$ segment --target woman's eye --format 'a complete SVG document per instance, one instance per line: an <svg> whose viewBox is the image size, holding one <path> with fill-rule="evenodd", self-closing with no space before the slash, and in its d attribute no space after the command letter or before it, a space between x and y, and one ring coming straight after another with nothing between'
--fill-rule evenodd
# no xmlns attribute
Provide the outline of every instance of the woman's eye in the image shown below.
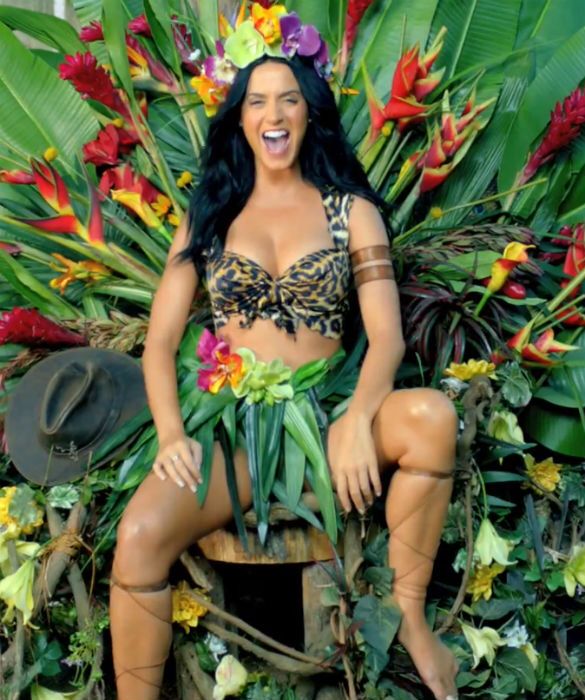
<svg viewBox="0 0 585 700"><path fill-rule="evenodd" d="M298 102L298 100L294 98L288 98L287 101L290 104L297 104Z"/></svg>

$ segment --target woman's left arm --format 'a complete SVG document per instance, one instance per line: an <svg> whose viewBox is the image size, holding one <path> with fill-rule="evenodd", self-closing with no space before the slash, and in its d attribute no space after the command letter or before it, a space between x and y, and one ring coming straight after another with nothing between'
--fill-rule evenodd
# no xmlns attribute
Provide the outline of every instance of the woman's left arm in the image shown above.
<svg viewBox="0 0 585 700"><path fill-rule="evenodd" d="M393 389L394 377L404 354L404 348L397 286L393 279L388 278L392 267L388 265L389 255L384 249L389 242L383 221L376 207L365 199L356 198L352 207L349 222L350 239L349 246L355 265L359 304L368 343L368 348L362 364L357 385L346 413L331 426L332 433L329 448L330 463L339 498L346 512L351 510L352 502L361 513L364 509L364 502L372 503L372 486L377 495L381 494L380 478L372 434L372 422L384 399Z"/></svg>

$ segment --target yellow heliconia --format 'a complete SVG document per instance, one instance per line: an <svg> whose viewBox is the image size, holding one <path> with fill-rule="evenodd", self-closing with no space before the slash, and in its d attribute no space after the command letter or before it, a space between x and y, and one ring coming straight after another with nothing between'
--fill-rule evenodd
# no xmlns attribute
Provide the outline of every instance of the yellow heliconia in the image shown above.
<svg viewBox="0 0 585 700"><path fill-rule="evenodd" d="M132 211L150 228L159 228L163 225L153 209L142 197L139 193L121 189L122 190L112 190L111 195L112 199L119 202Z"/></svg>

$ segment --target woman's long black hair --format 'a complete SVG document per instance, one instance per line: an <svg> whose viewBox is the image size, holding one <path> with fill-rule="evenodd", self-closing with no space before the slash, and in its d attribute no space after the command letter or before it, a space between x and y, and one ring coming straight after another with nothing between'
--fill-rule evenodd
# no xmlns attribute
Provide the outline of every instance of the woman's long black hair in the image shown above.
<svg viewBox="0 0 585 700"><path fill-rule="evenodd" d="M332 91L326 81L317 74L312 61L295 55L291 60L264 56L238 72L225 102L210 123L207 144L202 156L201 178L193 193L189 208L189 243L179 256L182 260L192 260L201 273L203 262L202 252L209 247L216 235L223 246L230 225L242 210L251 194L255 180L254 156L240 126L241 109L250 76L255 67L268 60L284 62L293 71L308 106L308 117L310 118L299 155L302 177L321 191L331 187L342 192L354 193L371 201L383 210L386 203L372 190L362 167L345 137Z"/></svg>

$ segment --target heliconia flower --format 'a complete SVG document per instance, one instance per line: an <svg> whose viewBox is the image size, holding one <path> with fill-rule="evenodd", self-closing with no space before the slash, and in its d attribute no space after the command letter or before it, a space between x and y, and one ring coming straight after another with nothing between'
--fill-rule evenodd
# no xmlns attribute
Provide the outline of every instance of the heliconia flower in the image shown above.
<svg viewBox="0 0 585 700"><path fill-rule="evenodd" d="M486 517L481 524L474 545L474 553L479 559L483 566L490 566L494 561L503 566L508 566L515 563L515 561L509 561L508 556L514 546L513 542L498 535L493 525Z"/></svg>
<svg viewBox="0 0 585 700"><path fill-rule="evenodd" d="M252 21L255 28L264 38L268 44L273 44L277 42L282 38L279 18L287 13L285 5L277 4L265 7L255 1L250 7Z"/></svg>
<svg viewBox="0 0 585 700"><path fill-rule="evenodd" d="M120 141L119 132L113 124L108 124L105 128L99 131L96 139L84 145L83 150L84 162L92 163L97 166L106 165L116 165L119 160L119 149Z"/></svg>
<svg viewBox="0 0 585 700"><path fill-rule="evenodd" d="M495 658L497 648L505 645L505 641L501 637L495 629L488 627L477 629L461 622L461 627L465 638L471 649L473 654L474 662L472 668L476 668L481 660L485 658L489 666L492 666Z"/></svg>
<svg viewBox="0 0 585 700"><path fill-rule="evenodd" d="M563 569L564 583L568 596L575 597L577 583L581 586L585 586L585 544L579 543L573 547L570 559Z"/></svg>
<svg viewBox="0 0 585 700"><path fill-rule="evenodd" d="M72 283L79 280L88 283L99 281L111 276L111 271L107 267L100 263L92 260L76 261L71 260L57 253L51 255L57 260L59 264L52 264L51 268L63 274L49 281L49 286L54 289L58 289L62 295L68 286Z"/></svg>
<svg viewBox="0 0 585 700"><path fill-rule="evenodd" d="M137 215L148 227L158 229L162 227L162 222L148 202L142 197L140 193L122 189L120 190L112 190L110 194L113 200L121 203L128 209Z"/></svg>
<svg viewBox="0 0 585 700"><path fill-rule="evenodd" d="M56 212L61 215L73 215L69 194L62 178L56 169L44 162L32 159L31 166L35 182L40 194L50 207Z"/></svg>
<svg viewBox="0 0 585 700"><path fill-rule="evenodd" d="M83 346L88 344L86 339L82 336L66 329L42 315L36 309L27 309L16 307L0 314L0 345L7 343L14 343L32 346L60 347L65 346Z"/></svg>
<svg viewBox="0 0 585 700"><path fill-rule="evenodd" d="M563 343L554 340L554 332L552 328L545 330L532 344L530 340L532 321L518 331L511 339L506 342L507 347L518 352L523 360L545 366L551 366L557 363L558 360L549 356L553 353L565 352L577 349L577 347Z"/></svg>
<svg viewBox="0 0 585 700"><path fill-rule="evenodd" d="M22 614L24 624L28 624L31 618L34 607L33 587L35 570L35 561L33 557L25 561L16 571L0 580L0 598L8 606L2 621L8 622L13 619L15 609L19 610Z"/></svg>
<svg viewBox="0 0 585 700"><path fill-rule="evenodd" d="M59 72L61 79L68 80L81 95L83 99L92 99L122 114L127 114L127 109L124 104L110 77L103 67L98 66L96 57L90 52L65 55L65 62L59 65Z"/></svg>
<svg viewBox="0 0 585 700"><path fill-rule="evenodd" d="M33 173L19 170L0 170L0 182L12 184L35 184L35 179Z"/></svg>
<svg viewBox="0 0 585 700"><path fill-rule="evenodd" d="M489 292L494 293L501 289L513 269L522 263L527 262L529 258L526 251L536 246L528 245L518 242L511 242L505 248L502 257L498 259L492 264L490 279L487 286Z"/></svg>
<svg viewBox="0 0 585 700"><path fill-rule="evenodd" d="M92 20L89 25L82 27L79 34L79 38L83 41L89 43L100 40L104 39L102 23L96 20Z"/></svg>
<svg viewBox="0 0 585 700"><path fill-rule="evenodd" d="M160 62L155 59L150 52L143 47L138 39L130 35L126 35L126 48L130 65L130 72L133 77L149 77L151 76L171 90L177 89L177 83L171 72Z"/></svg>
<svg viewBox="0 0 585 700"><path fill-rule="evenodd" d="M152 39L152 31L145 14L141 14L131 20L128 24L128 29L135 34L145 36Z"/></svg>
<svg viewBox="0 0 585 700"><path fill-rule="evenodd" d="M537 149L531 156L521 175L520 184L524 184L533 177L540 167L553 159L557 152L567 146L578 137L585 122L585 88L576 88L562 103L558 102L551 114L551 118L547 132Z"/></svg>
<svg viewBox="0 0 585 700"><path fill-rule="evenodd" d="M107 195L112 190L126 190L140 194L144 200L150 204L156 200L161 193L142 175L135 173L129 163L125 163L122 165L108 169L104 172L100 180L99 189L102 193Z"/></svg>
<svg viewBox="0 0 585 700"><path fill-rule="evenodd" d="M213 690L213 700L223 700L228 696L239 695L247 683L248 674L244 666L230 654L223 656L215 672L215 678L216 684Z"/></svg>

